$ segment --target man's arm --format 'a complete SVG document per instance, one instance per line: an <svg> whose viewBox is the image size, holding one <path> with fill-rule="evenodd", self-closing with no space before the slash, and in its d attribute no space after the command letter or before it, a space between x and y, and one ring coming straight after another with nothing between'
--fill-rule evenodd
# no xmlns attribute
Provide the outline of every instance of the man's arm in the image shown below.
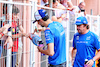
<svg viewBox="0 0 100 67"><path fill-rule="evenodd" d="M3 37L4 33L1 32L0 35L0 39Z"/></svg>
<svg viewBox="0 0 100 67"><path fill-rule="evenodd" d="M85 64L89 67L92 67L94 63L94 61L98 60L99 58L100 60L100 49L97 54L90 60Z"/></svg>
<svg viewBox="0 0 100 67"><path fill-rule="evenodd" d="M15 34L10 37L14 38L18 38L22 36L22 33L17 33L19 34Z"/></svg>
<svg viewBox="0 0 100 67"><path fill-rule="evenodd" d="M8 49L12 48L13 44L12 38L9 36L8 35L8 39L7 37L5 44L4 42L4 46L8 44L6 43L9 43L9 45Z"/></svg>
<svg viewBox="0 0 100 67"><path fill-rule="evenodd" d="M18 38L23 36L27 36L25 32L24 34L24 30L21 23L19 23L19 33L15 35L12 35L12 38Z"/></svg>
<svg viewBox="0 0 100 67"><path fill-rule="evenodd" d="M40 46L37 47L39 51L40 52L47 55L52 56L54 55L54 43L50 43L46 45L48 45L48 46L46 50L43 50L43 47L38 47Z"/></svg>
<svg viewBox="0 0 100 67"><path fill-rule="evenodd" d="M24 32L24 28L23 30L22 24L19 24L19 29L23 34Z"/></svg>
<svg viewBox="0 0 100 67"><path fill-rule="evenodd" d="M77 50L72 47L71 58L72 56L71 62L72 60L72 65L73 65L76 54L76 52Z"/></svg>
<svg viewBox="0 0 100 67"><path fill-rule="evenodd" d="M10 26L11 25L7 24L5 25L1 28L0 29L0 39L1 39L3 35L7 36L8 30L8 29Z"/></svg>
<svg viewBox="0 0 100 67"><path fill-rule="evenodd" d="M19 25L19 29L21 33L20 37L21 36L25 36L28 37L28 35L29 34L25 33L24 28L23 29L21 22Z"/></svg>
<svg viewBox="0 0 100 67"><path fill-rule="evenodd" d="M100 59L100 49L97 54L95 54L97 55L92 58L96 60Z"/></svg>
<svg viewBox="0 0 100 67"><path fill-rule="evenodd" d="M47 49L45 50L43 50L43 47L38 47L40 46L37 47L39 51L40 52L47 55L52 56L54 55L54 38L50 30L50 28L46 28L45 33L45 37L47 45Z"/></svg>
<svg viewBox="0 0 100 67"><path fill-rule="evenodd" d="M64 18L68 15L65 13L66 14L62 14L61 17L52 16L52 21L56 21L61 23L61 22L63 19Z"/></svg>

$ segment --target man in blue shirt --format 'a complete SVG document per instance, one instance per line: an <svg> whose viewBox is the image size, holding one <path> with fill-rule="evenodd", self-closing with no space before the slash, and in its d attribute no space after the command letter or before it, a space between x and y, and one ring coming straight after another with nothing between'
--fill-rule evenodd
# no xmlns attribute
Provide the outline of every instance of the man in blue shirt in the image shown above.
<svg viewBox="0 0 100 67"><path fill-rule="evenodd" d="M73 67L85 67L83 66L90 67L95 67L95 60L98 60L100 57L100 44L99 39L97 35L90 31L89 32L89 27L88 22L86 18L81 16L82 17L78 17L75 24L77 25L77 29L78 33L74 34L73 43L72 58L73 56L74 49L75 50L77 50L73 65ZM95 55L96 50L97 48L98 52L97 55ZM85 65L85 60L89 60L88 61Z"/></svg>
<svg viewBox="0 0 100 67"><path fill-rule="evenodd" d="M48 61L50 65L49 67L66 67L66 45L65 32L63 26L58 22L52 21L50 20L48 15L46 11L42 9L41 9L35 12L35 19L36 19L33 23L37 21L39 25L47 27L47 29L43 32L45 32L45 36L47 47L47 49L45 50L43 50L43 47L37 47L39 51L40 52L46 55L49 55Z"/></svg>

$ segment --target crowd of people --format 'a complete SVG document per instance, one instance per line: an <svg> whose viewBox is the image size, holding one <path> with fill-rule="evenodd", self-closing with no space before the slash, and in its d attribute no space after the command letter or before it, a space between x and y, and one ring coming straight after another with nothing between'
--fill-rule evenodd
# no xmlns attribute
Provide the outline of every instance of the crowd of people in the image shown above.
<svg viewBox="0 0 100 67"><path fill-rule="evenodd" d="M99 59L100 57L99 58L100 54L100 46L99 37L94 33L89 30L89 26L88 22L86 18L86 11L84 7L85 7L85 2L80 2L78 6L72 6L74 5L70 2L72 1L63 2L61 2L65 0L53 0L52 7L54 8L61 9L59 10L55 10L54 13L52 21L56 21L60 22L64 29L65 32L67 27L67 24L66 26L67 16L67 10L69 10L71 14L79 13L79 15L76 21L75 22L77 23L75 23L77 27L77 33L75 33L73 40L72 56L72 66L75 67L95 67L95 61ZM54 46L53 45L54 51L55 52L53 56L54 58L57 52L56 50L56 46L55 44L60 42L56 42L56 40L60 40L61 40L61 39L54 36ZM60 63L61 61L58 63L60 64L54 64L49 61L50 66L48 67L57 67L57 66L59 67L59 65L64 65L61 67L66 67L66 64ZM48 54L46 54L45 50L38 48L39 51L47 55L49 55L49 57L52 57ZM40 25L44 24L45 25L45 23L40 20L42 19L38 19L37 21ZM48 26L45 26L51 28L49 30L53 37L53 35L55 35L52 30L53 26L52 28ZM75 57L73 57L73 53L75 49L76 51L77 49ZM52 39L50 38L49 37L49 34L48 37L46 35L44 36L48 38L49 38L50 41ZM67 5L67 7L63 4L61 3L66 3ZM49 46L48 43L47 39L46 42L48 47ZM55 61L56 59L53 59L52 62L54 61L57 63L57 61ZM95 56L96 49L98 52ZM59 61L62 58L62 60L64 56L62 57L60 57ZM63 51L59 51L59 53L60 54L60 52L63 53L61 52L65 52ZM67 39L66 34L68 33L65 33L65 36ZM60 49L58 47L58 51L59 49L60 50L62 47ZM56 58L58 58L60 55L59 55ZM60 34L58 37L61 36ZM56 38L58 39L55 40L55 38ZM63 48L64 49L66 50L66 48ZM61 45L57 46L59 47ZM87 64L86 62L87 59ZM42 0L44 1L46 0ZM43 6L45 6L44 4ZM50 22L49 24L51 24ZM65 39L64 41L66 41ZM48 60L50 60L49 58ZM45 5L45 2L44 3ZM49 3L48 4L49 6ZM63 44L62 45L63 47Z"/></svg>
<svg viewBox="0 0 100 67"><path fill-rule="evenodd" d="M89 30L89 25L87 20L85 16L86 16L86 11L84 7L85 6L85 2L81 2L79 5L74 7L71 1L69 0L68 1L64 0L53 0L52 4L53 8L56 8L60 10L52 10L52 18L50 19L48 14L48 10L40 9L34 13L35 21L32 23L38 22L39 25L44 28L38 29L40 28L36 29L35 30L32 34L34 34L34 32L40 31L44 31L45 35L46 45L47 45L47 49L44 50L43 47L37 46L38 51L44 54L49 56L48 61L49 64L48 67L65 67L67 66L66 51L66 40L67 36L66 34L67 28L66 21L68 20L67 15L67 11L69 10L71 14L80 13L79 16L75 22L75 23L77 27L77 33L74 34L73 39L73 44L72 48L73 48L71 53L72 57L72 63L73 67L95 67L95 61L99 59L100 57L100 46L99 37L94 33ZM11 21L5 21L10 19L8 18L9 14L7 14L7 4L3 4L3 15L1 19L0 17L0 24L1 22L0 31L0 58L1 56L1 55L6 56L7 54L7 49L12 49L11 50L13 55L12 56L12 67L18 67L20 62L21 58L22 47L19 46L20 44L22 46L21 37L26 37L31 39L31 35L29 33L25 33L19 18L18 15L20 11L14 4L12 7L12 18L11 25L9 25L9 22ZM42 6L46 6L49 7L49 1L47 0L42 0L41 3ZM74 50L78 50L76 52L75 58L73 55ZM96 50L98 50L98 53L95 55ZM7 43L9 43L9 47L7 48ZM10 32L11 32L11 34L7 34ZM6 57L5 59L5 64L6 62ZM35 44L34 41L33 43ZM87 59L87 63L86 61Z"/></svg>
<svg viewBox="0 0 100 67"><path fill-rule="evenodd" d="M7 55L7 49L10 49L11 47L12 55L12 67L16 67L15 66L17 67L17 64L18 66L21 59L21 54L20 51L21 53L22 49L20 49L19 45L23 45L22 44L20 37L25 36L24 30L20 21L18 15L20 11L17 7L13 5L12 8L12 20L14 21L12 21L10 26L9 22L11 22L7 20L9 20L8 16L9 16L7 13L7 7L8 5L7 4L3 4L3 16L0 22L1 23L0 26L1 24L0 29L0 33L1 31L0 38L0 45L1 43L0 47L1 45L0 50L0 58L2 53L4 57L5 56ZM9 47L7 47L7 43L9 43ZM5 59L5 65L6 63L6 57ZM11 32L11 34L7 34L10 32ZM19 52L20 54L18 54Z"/></svg>

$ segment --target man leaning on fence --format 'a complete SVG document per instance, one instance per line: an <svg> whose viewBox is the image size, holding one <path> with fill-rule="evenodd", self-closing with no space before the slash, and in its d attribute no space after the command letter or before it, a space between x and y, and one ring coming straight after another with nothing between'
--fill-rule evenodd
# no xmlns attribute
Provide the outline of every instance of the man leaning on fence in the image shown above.
<svg viewBox="0 0 100 67"><path fill-rule="evenodd" d="M59 22L53 21L50 20L48 15L46 11L42 9L39 10L35 12L35 17L36 21L35 22L37 21L39 25L47 27L47 29L43 32L45 32L45 36L47 47L46 51L45 49L44 51L43 47L37 47L39 51L40 52L46 55L49 55L48 61L49 63L49 67L63 67L61 66L66 67L66 45L65 32L63 27Z"/></svg>
<svg viewBox="0 0 100 67"><path fill-rule="evenodd" d="M72 60L74 60L73 66L74 67L85 67L83 66L90 67L95 67L95 61L99 59L100 57L100 41L98 36L94 33L89 30L89 27L87 19L85 17L81 16L82 17L78 17L75 24L77 25L77 30L78 32L74 35L73 42L72 59L73 58ZM76 54L75 59L74 59L73 54L74 50L77 50ZM96 49L98 50L98 52L95 56Z"/></svg>

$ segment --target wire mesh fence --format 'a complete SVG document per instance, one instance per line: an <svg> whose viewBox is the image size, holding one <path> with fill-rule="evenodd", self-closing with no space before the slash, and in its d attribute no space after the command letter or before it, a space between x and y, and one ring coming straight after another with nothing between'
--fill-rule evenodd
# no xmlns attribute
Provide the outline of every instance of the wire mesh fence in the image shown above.
<svg viewBox="0 0 100 67"><path fill-rule="evenodd" d="M23 36L22 35L23 32L28 33L29 33L33 32L35 28L34 28L35 26L40 27L40 26L36 24L38 23L34 24L30 24L33 22L34 18L33 15L34 17L34 12L38 9L43 8L47 10L59 10L57 9L52 8L48 7L44 7L39 5L38 6L36 1L33 1L33 4L32 1L27 3L28 2L24 3L26 2L23 3L22 1L16 1L18 0L10 2L8 1L0 1L0 27L1 34L0 37L0 67L16 67L14 66L19 67L48 67L48 56L46 55L41 56L41 53L39 53L35 45L32 45L34 44L30 41L31 40ZM65 23L66 27L66 33L67 44L66 44L68 48L66 51L67 51L67 55L68 61L67 59L68 65L68 67L72 67L71 62L72 57L71 59L72 42L74 33L77 32L76 29L75 25L74 25L76 18L80 15L76 14L71 14L67 10L67 14L68 13L67 15L67 19L68 20L64 21L68 23ZM90 30L96 33L100 38L100 32L99 28L100 22L99 24L100 20L100 17L98 16L94 16L89 15L85 16L87 17L90 27ZM11 32L11 34L9 36L12 37L13 45L9 50L8 48L10 44L4 45L4 44L7 39L9 37L2 34L1 31L2 32L6 34L9 32ZM45 46L46 46L44 33L43 32L39 33L39 34L44 42ZM50 11L48 11L49 13L50 15ZM68 37L70 38L67 39L67 37ZM8 24L10 25L7 25Z"/></svg>

